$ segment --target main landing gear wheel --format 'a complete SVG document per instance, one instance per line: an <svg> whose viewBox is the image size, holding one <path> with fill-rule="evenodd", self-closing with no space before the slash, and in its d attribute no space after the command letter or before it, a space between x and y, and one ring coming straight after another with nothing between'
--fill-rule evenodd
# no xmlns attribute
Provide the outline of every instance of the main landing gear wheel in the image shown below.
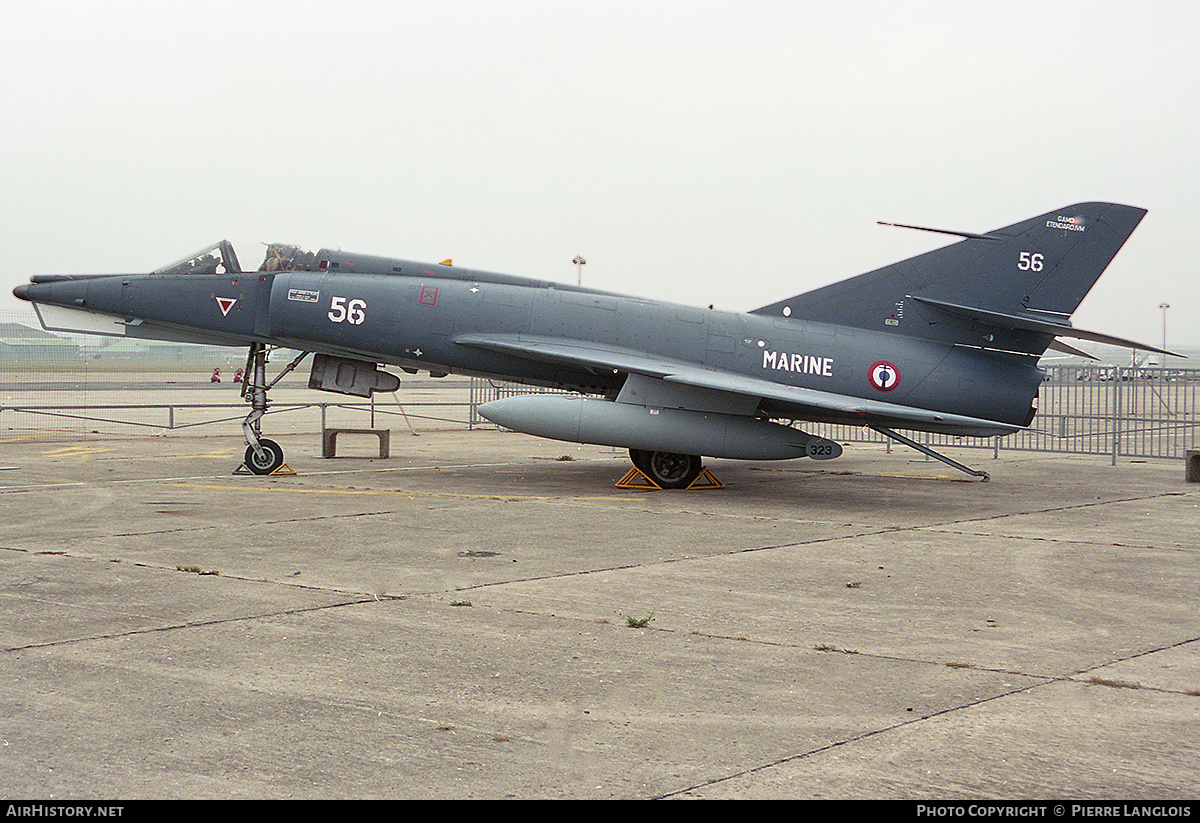
<svg viewBox="0 0 1200 823"><path fill-rule="evenodd" d="M635 466L648 478L663 489L687 489L700 474L702 469L702 458L697 455L687 455L664 452L654 452L634 449L630 449L630 457Z"/></svg>
<svg viewBox="0 0 1200 823"><path fill-rule="evenodd" d="M629 456L635 467L648 476L650 471L649 464L650 452L643 450L630 448L629 451Z"/></svg>
<svg viewBox="0 0 1200 823"><path fill-rule="evenodd" d="M255 451L254 446L248 446L245 453L244 464L253 474L268 475L280 468L284 462L283 450L279 444L269 439L259 438L258 444L261 449L261 455Z"/></svg>

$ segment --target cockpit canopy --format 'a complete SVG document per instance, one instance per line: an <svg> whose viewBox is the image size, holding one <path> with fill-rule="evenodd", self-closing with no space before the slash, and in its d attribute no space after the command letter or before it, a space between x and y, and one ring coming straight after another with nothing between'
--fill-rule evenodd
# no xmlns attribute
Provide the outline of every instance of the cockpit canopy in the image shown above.
<svg viewBox="0 0 1200 823"><path fill-rule="evenodd" d="M232 244L228 240L223 240L198 252L153 272L162 275L212 274L243 273ZM286 271L315 271L319 254L290 244L268 243L264 260L257 270L269 272Z"/></svg>

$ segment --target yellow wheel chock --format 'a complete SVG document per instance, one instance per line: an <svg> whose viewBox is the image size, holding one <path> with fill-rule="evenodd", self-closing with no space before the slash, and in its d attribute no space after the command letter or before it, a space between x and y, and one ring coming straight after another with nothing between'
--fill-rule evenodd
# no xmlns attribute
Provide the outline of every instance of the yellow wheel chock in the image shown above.
<svg viewBox="0 0 1200 823"><path fill-rule="evenodd" d="M645 490L664 490L638 468L633 467L615 484L615 488ZM716 477L706 466L685 490L723 489L726 485Z"/></svg>

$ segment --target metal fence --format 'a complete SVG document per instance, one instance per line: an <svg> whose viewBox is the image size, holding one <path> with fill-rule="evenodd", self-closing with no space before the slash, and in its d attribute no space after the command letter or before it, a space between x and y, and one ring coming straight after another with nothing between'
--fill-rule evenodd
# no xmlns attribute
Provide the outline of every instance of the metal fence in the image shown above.
<svg viewBox="0 0 1200 823"><path fill-rule="evenodd" d="M1200 370L1173 370L1164 374L1132 368L1051 366L1038 398L1038 413L1030 427L1005 437L977 438L958 438L948 435L921 433L912 436L932 447L950 445L988 449L996 453L1002 450L1107 455L1114 462L1120 457L1185 459L1187 450L1200 448ZM887 438L871 429L842 426L816 426L805 429L842 442L887 442Z"/></svg>
<svg viewBox="0 0 1200 823"><path fill-rule="evenodd" d="M1200 370L1175 370L1152 372L1134 368L1103 368L1055 367L1039 395L1039 413L1031 428L1006 438L1002 448L1112 455L1114 460L1118 457L1158 457L1183 459L1187 450L1198 448L1200 433L1197 429L1200 400Z"/></svg>
<svg viewBox="0 0 1200 823"><path fill-rule="evenodd" d="M240 397L240 382L211 383L206 374L165 372L88 374L58 372L17 379L0 375L0 440L70 441L177 434L241 436L240 424L251 408ZM284 381L272 390L266 430L276 433L312 433L335 427L379 427L405 429L463 428L471 423L470 380L407 380L398 395L377 395L369 401L336 400L319 401L314 398L335 396L309 391L303 377Z"/></svg>
<svg viewBox="0 0 1200 823"><path fill-rule="evenodd" d="M1106 455L1114 462L1120 457L1183 459L1188 449L1200 449L1200 370L1148 371L1136 368L1051 366L1038 398L1039 412L1030 428L1004 438L961 438L923 433L909 434L929 446L954 446L987 449ZM225 424L235 436L248 409L233 386L210 386L204 375L169 373L153 375L83 375L57 372L40 380L11 374L0 393L0 438L79 439L188 431L211 424ZM407 380L396 397L378 396L370 402L315 402L302 380L281 383L271 394L274 431L311 432L337 426L448 428L492 426L477 415L477 405L506 396L549 391L491 379ZM806 431L845 443L891 441L870 428L799 423Z"/></svg>

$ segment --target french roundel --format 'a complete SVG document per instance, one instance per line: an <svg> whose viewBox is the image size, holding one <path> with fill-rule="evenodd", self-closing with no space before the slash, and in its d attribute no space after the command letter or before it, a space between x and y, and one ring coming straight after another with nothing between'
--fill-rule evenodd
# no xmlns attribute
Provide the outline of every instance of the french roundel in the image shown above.
<svg viewBox="0 0 1200 823"><path fill-rule="evenodd" d="M877 361L870 366L869 377L872 384L876 389L885 392L893 390L900 383L900 371L893 363L886 361Z"/></svg>

